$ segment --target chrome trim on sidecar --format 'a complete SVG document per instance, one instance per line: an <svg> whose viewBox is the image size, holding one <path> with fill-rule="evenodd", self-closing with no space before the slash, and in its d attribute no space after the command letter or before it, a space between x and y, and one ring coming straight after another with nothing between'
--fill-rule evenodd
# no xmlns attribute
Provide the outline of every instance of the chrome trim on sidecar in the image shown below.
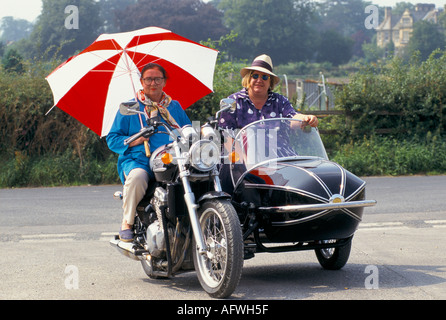
<svg viewBox="0 0 446 320"><path fill-rule="evenodd" d="M342 209L362 207L370 207L376 205L376 200L363 200L361 201L356 201L336 203L318 204L294 205L281 206L265 207L259 207L258 210L262 211L266 211L274 213L291 212L315 211L326 210Z"/></svg>
<svg viewBox="0 0 446 320"><path fill-rule="evenodd" d="M294 220L287 221L281 222L272 222L272 224L276 226L285 225L290 225L297 224L305 222L316 219L323 216L327 214L332 210L341 210L345 213L357 220L361 222L361 218L357 216L352 212L346 209L353 208L366 207L370 207L376 205L376 200L363 200L361 201L356 201L337 203L318 204L296 205L281 206L267 207L259 207L257 210L261 212L267 212L272 214L277 213L291 213L313 211L322 211L318 213L310 216L309 216Z"/></svg>

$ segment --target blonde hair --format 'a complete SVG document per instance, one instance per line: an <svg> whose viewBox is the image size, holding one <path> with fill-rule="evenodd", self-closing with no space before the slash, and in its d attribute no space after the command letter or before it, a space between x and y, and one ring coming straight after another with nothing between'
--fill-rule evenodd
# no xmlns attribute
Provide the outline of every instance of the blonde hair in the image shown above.
<svg viewBox="0 0 446 320"><path fill-rule="evenodd" d="M250 87L250 83L251 77L254 72L255 71L251 71L251 72L246 73L244 77L243 76L242 81L241 83L244 88L249 89ZM273 90L275 86L275 82L273 81L272 80L272 76L270 76L270 85L269 90Z"/></svg>

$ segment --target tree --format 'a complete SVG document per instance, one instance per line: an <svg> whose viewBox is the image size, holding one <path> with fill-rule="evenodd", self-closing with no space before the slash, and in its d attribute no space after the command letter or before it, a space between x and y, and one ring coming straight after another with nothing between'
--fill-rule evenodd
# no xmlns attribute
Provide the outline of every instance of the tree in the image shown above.
<svg viewBox="0 0 446 320"><path fill-rule="evenodd" d="M129 6L135 4L138 0L99 0L100 11L99 16L102 22L102 26L100 32L101 33L114 33L119 32L118 26L116 24L116 13L123 10Z"/></svg>
<svg viewBox="0 0 446 320"><path fill-rule="evenodd" d="M6 46L1 40L0 42L0 57L3 56L4 51Z"/></svg>
<svg viewBox="0 0 446 320"><path fill-rule="evenodd" d="M423 60L426 60L432 52L436 49L444 49L446 44L444 35L438 30L438 26L432 23L425 21L419 21L414 24L414 28L411 37L409 41L407 53L410 57L415 51L420 51L421 56L419 57Z"/></svg>
<svg viewBox="0 0 446 320"><path fill-rule="evenodd" d="M376 43L376 40L373 40L369 43L364 43L362 46L362 50L364 54L364 58L365 62L370 63L375 62L382 58L384 55L385 51L383 48L379 48Z"/></svg>
<svg viewBox="0 0 446 320"><path fill-rule="evenodd" d="M313 27L317 30L319 34L328 31L335 31L339 34L348 39L353 39L354 43L353 42L352 54L359 57L363 57L362 45L367 42L374 36L375 32L373 29L366 29L364 26L364 21L367 16L365 9L371 2L360 0L325 0L317 3L316 18ZM345 42L349 40L344 39L341 41Z"/></svg>
<svg viewBox="0 0 446 320"><path fill-rule="evenodd" d="M415 5L409 2L399 2L395 4L395 5L392 9L392 15L397 16L402 16L405 11L405 10L414 11L415 7Z"/></svg>
<svg viewBox="0 0 446 320"><path fill-rule="evenodd" d="M8 72L23 73L24 69L23 62L23 58L18 52L16 49L9 49L3 57L2 60L3 69Z"/></svg>
<svg viewBox="0 0 446 320"><path fill-rule="evenodd" d="M2 30L1 37L5 43L11 42L12 41L16 41L26 37L31 33L32 27L32 23L26 20L22 19L15 19L10 16L5 16L0 21L0 29Z"/></svg>
<svg viewBox="0 0 446 320"><path fill-rule="evenodd" d="M349 61L352 55L352 49L354 42L351 38L344 37L340 34L333 30L323 31L320 37L318 42L317 51L317 62L329 62L336 66L345 63Z"/></svg>
<svg viewBox="0 0 446 320"><path fill-rule="evenodd" d="M128 6L127 8L116 13L116 22L121 32L152 26L164 28L197 42L202 40L213 39L218 39L223 35L229 33L222 23L222 15L212 4L206 3L200 0L139 0L136 4Z"/></svg>
<svg viewBox="0 0 446 320"><path fill-rule="evenodd" d="M43 0L42 5L42 12L37 21L30 38L30 41L35 42L34 51L34 55L40 55L48 49L52 54L60 47L60 54L65 58L86 47L94 41L98 36L98 30L101 24L98 17L99 11L99 6L97 2L93 0Z"/></svg>
<svg viewBox="0 0 446 320"><path fill-rule="evenodd" d="M255 1L249 0L221 0L218 8L224 11L224 20L227 27L237 33L238 37L234 44L228 50L238 57L252 60L255 56L265 53L271 56L276 64L308 59L312 53L311 46L312 32L309 26L312 16L312 6L309 1L303 0L259 0Z"/></svg>

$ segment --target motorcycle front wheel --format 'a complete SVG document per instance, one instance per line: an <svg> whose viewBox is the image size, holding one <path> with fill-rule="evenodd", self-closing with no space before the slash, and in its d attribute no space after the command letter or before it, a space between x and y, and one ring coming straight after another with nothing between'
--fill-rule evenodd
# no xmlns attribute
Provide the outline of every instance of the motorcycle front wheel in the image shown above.
<svg viewBox="0 0 446 320"><path fill-rule="evenodd" d="M242 233L240 223L236 212L232 205L226 200L214 199L203 203L198 212L200 224L207 250L205 254L201 255L197 249L193 250L193 257L195 269L202 288L212 297L217 298L224 298L230 296L237 286L241 277L243 262L243 244ZM193 244L193 248L198 248L194 239Z"/></svg>

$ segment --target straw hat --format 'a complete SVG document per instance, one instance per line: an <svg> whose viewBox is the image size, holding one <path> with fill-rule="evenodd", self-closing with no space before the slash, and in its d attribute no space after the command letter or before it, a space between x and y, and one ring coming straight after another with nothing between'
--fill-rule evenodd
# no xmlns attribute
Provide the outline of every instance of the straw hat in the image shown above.
<svg viewBox="0 0 446 320"><path fill-rule="evenodd" d="M253 71L259 71L264 73L270 75L274 85L278 84L280 80L280 78L272 72L273 70L273 66L271 58L267 55L266 54L262 54L254 59L250 67L246 67L242 69L241 69L240 73L243 78L248 72Z"/></svg>

